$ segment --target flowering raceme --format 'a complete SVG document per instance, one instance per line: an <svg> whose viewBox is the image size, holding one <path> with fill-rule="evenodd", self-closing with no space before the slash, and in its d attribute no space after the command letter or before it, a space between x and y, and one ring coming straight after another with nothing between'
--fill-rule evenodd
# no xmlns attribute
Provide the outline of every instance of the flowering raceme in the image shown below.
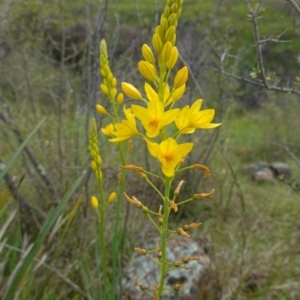
<svg viewBox="0 0 300 300"><path fill-rule="evenodd" d="M96 109L103 116L110 118L110 123L101 129L102 133L110 137L109 141L118 143L122 165L122 172L118 181L120 188L118 194L112 192L107 199L109 203L113 202L118 195L124 195L128 202L144 212L144 216L148 218L157 230L160 236L160 242L152 252L157 251L157 257L151 257L159 265L160 277L154 285L148 288L143 286L143 290L153 299L161 299L165 286L164 282L169 271L174 268L174 262L168 261L166 243L177 235L190 236L185 230L198 227L200 223L192 223L185 229L179 228L175 231L168 228L168 220L171 210L177 211L181 205L196 199L212 195L214 190L208 193L198 193L184 200L178 198L181 186L185 181L180 182L177 188L172 193L174 178L177 172L181 172L191 169L205 171L206 176L210 174L208 168L200 164L196 163L186 167L181 167L186 156L190 154L194 146L193 142L179 142L182 135L194 133L196 129L210 129L218 127L221 123L212 123L215 113L214 109L201 109L202 100L198 99L190 105L180 106L180 100L185 93L189 74L187 66L183 66L176 72L172 72L180 56L176 44L176 31L182 8L183 0L166 0L166 5L160 19L160 24L156 26L152 39L152 46L145 44L141 47L143 59L138 63L138 70L145 80L143 93L133 84L126 82L121 83L122 92L118 93L117 80L110 69L106 44L102 39L100 43L100 72L104 81L99 85L103 94L107 95L112 107L112 113L107 109L107 105L97 105ZM163 176L164 192L160 191L151 180L151 176L160 177L141 166L127 164L122 141L129 140L136 136L143 137L149 154L159 162ZM158 213L147 208L134 196L130 197L123 193L126 171L130 169L134 171L155 190L162 200ZM98 181L102 179L101 165L102 161L94 142L97 129L94 123L91 138L94 144L91 148L92 168L96 174ZM128 107L122 106L125 119L120 120L119 111L120 107L124 102L124 95L135 102ZM98 205L93 197L91 201L94 208ZM140 122L142 127L137 125L136 119ZM142 286L136 278L137 286ZM143 128L143 132L139 132L139 128ZM116 229L118 229L118 221L116 221ZM174 290L178 291L178 287L174 286ZM120 216L120 210L116 215Z"/></svg>

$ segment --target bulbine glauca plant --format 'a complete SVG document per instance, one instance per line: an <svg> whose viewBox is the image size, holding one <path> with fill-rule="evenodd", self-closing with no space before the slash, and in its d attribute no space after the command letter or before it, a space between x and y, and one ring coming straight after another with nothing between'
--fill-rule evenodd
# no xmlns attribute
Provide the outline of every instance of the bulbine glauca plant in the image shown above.
<svg viewBox="0 0 300 300"><path fill-rule="evenodd" d="M117 92L117 81L110 68L106 44L103 39L100 43L100 72L104 81L99 85L102 92L107 95L112 107L111 113L99 104L95 107L99 113L108 115L112 122L100 130L108 137L110 142L117 144L120 154L122 168L118 196L118 203L124 198L131 204L142 211L156 229L160 237L160 242L156 249L145 249L137 247L134 249L141 255L147 255L156 262L160 271L160 279L154 287L145 287L137 278L136 284L154 299L160 299L164 289L164 281L168 272L175 267L183 267L188 261L198 259L194 257L183 258L182 264L176 265L172 262L167 260L166 250L168 241L179 235L189 237L188 229L200 227L201 223L191 223L182 228L173 230L169 228L169 217L171 210L177 211L184 204L213 194L214 190L206 193L196 193L187 199L180 200L180 189L185 181L180 181L175 190L171 191L171 185L174 181L177 174L193 168L202 170L207 175L211 174L207 167L196 163L190 166L184 166L185 157L190 154L195 144L191 142L180 142L181 136L194 134L197 129L210 129L220 126L220 123L211 123L215 113L214 109L201 110L202 99L198 99L190 106L180 107L180 100L185 91L188 77L188 69L185 65L174 75L172 71L178 60L179 54L176 45L176 30L179 17L181 13L183 0L167 0L160 22L156 28L152 38L152 45L143 44L142 49L143 60L138 63L138 68L145 81L143 93L132 84L127 82L121 82L122 93ZM124 190L125 171L129 170L135 172L154 189L161 199L161 206L155 211L150 210L143 204L143 200L127 194ZM126 163L123 148L123 142L134 138L139 138L141 143L146 143L149 154L161 164L161 174L154 174L140 166ZM93 120L91 128L90 146L92 159L92 167L98 180L101 200L105 198L102 186L101 160L97 144L97 132L95 120ZM105 253L104 226L105 208L107 201L102 200L99 206L97 199L93 196L91 200L93 207L102 213L98 213L102 240L103 272L104 286L109 286ZM123 106L124 119L120 120L118 110L123 105L124 95L137 102L128 107ZM152 177L161 179L164 184L164 193L160 192L151 180ZM144 132L138 130L137 122L141 123ZM115 198L117 194L114 193L109 199ZM180 289L180 285L173 288Z"/></svg>

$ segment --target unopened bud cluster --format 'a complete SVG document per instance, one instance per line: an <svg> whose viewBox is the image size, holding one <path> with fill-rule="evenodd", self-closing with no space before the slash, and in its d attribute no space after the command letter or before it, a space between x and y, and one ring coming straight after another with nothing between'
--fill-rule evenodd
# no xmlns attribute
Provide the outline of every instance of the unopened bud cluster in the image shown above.
<svg viewBox="0 0 300 300"><path fill-rule="evenodd" d="M102 173L100 167L101 169L102 160L101 156L99 154L98 141L97 128L95 119L93 119L91 123L90 130L90 139L89 144L90 148L90 152L92 159L91 163L91 167L95 174L97 178L102 178Z"/></svg>
<svg viewBox="0 0 300 300"><path fill-rule="evenodd" d="M118 97L117 94L117 81L116 77L114 77L109 65L109 61L108 57L107 46L105 40L101 40L100 45L100 74L102 75L103 81L100 85L100 89L104 94L108 95L111 100L115 98L117 95L117 103L122 105L124 97L122 93L118 94ZM100 108L100 112L97 107L95 108L101 113L103 113Z"/></svg>

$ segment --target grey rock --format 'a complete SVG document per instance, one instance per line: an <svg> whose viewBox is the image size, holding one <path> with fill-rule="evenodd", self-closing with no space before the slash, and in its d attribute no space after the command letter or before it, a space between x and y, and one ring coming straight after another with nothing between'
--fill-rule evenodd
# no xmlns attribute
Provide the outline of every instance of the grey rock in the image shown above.
<svg viewBox="0 0 300 300"><path fill-rule="evenodd" d="M178 299L185 300L196 300L203 299L199 290L204 286L208 286L207 281L203 286L203 281L209 280L210 264L210 260L200 245L191 239L181 236L179 236L167 243L167 256L169 261L177 261L181 262L184 257L195 256L200 258L200 261L191 261L186 265L187 269L181 268L177 268L169 272L165 281L165 287L171 290L164 291L161 300L174 300ZM123 281L123 285L125 293L125 299L129 300L151 300L150 296L141 291L135 282L136 277L142 285L146 286L151 291L154 284L159 281L159 266L148 257L135 253L132 257L125 271L125 275ZM141 246L146 249L154 249L156 244L159 242L159 238L157 237ZM184 285L182 289L178 292L172 290L173 286L178 283Z"/></svg>
<svg viewBox="0 0 300 300"><path fill-rule="evenodd" d="M256 170L253 176L254 181L261 182L267 182L274 183L275 181L275 177L273 172L270 168L266 167Z"/></svg>
<svg viewBox="0 0 300 300"><path fill-rule="evenodd" d="M270 164L270 168L274 171L275 175L278 176L291 177L292 173L292 171L289 165L285 163L281 162L274 162Z"/></svg>

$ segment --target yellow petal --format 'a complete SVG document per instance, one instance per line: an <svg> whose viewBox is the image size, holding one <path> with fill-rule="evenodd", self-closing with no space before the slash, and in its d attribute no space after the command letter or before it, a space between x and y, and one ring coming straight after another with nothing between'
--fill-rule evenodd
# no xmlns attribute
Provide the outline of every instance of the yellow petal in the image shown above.
<svg viewBox="0 0 300 300"><path fill-rule="evenodd" d="M153 157L158 158L160 155L161 154L160 147L157 143L154 143L144 138L144 139L147 144L148 150L149 152Z"/></svg>
<svg viewBox="0 0 300 300"><path fill-rule="evenodd" d="M194 145L193 143L182 143L184 144L179 144L177 150L180 154L181 158L185 157L192 149Z"/></svg>
<svg viewBox="0 0 300 300"><path fill-rule="evenodd" d="M172 166L162 165L162 171L165 176L170 177L174 176L175 170L176 169Z"/></svg>
<svg viewBox="0 0 300 300"><path fill-rule="evenodd" d="M173 122L176 118L177 117L180 110L181 109L173 109L171 110L170 110L164 113L164 114L161 121L162 125L163 126L167 125Z"/></svg>
<svg viewBox="0 0 300 300"><path fill-rule="evenodd" d="M152 87L151 85L146 82L144 86L145 92L148 100L151 101L159 101L159 96Z"/></svg>
<svg viewBox="0 0 300 300"><path fill-rule="evenodd" d="M189 106L185 106L185 107L181 109L176 120L175 119L175 123L179 131L181 131L186 128L188 127L189 123L190 114L190 110Z"/></svg>

